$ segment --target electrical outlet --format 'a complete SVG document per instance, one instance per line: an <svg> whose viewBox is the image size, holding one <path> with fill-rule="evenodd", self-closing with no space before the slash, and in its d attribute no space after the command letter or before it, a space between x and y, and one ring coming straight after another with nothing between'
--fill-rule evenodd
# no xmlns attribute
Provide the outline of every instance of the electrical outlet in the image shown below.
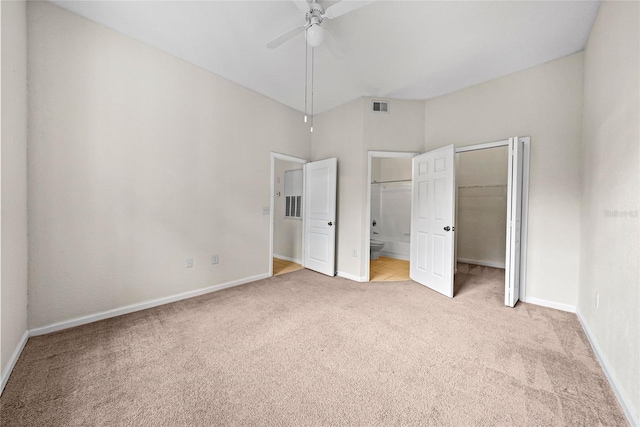
<svg viewBox="0 0 640 427"><path fill-rule="evenodd" d="M219 255L217 254L213 255L212 255L211 259L211 263L214 264L214 265L219 263Z"/></svg>
<svg viewBox="0 0 640 427"><path fill-rule="evenodd" d="M599 308L599 292L597 292L596 295L596 308Z"/></svg>
<svg viewBox="0 0 640 427"><path fill-rule="evenodd" d="M262 209L262 215L269 215L270 211L270 207L268 206L263 206Z"/></svg>
<svg viewBox="0 0 640 427"><path fill-rule="evenodd" d="M186 268L192 268L193 266L193 259L187 259L186 262Z"/></svg>
<svg viewBox="0 0 640 427"><path fill-rule="evenodd" d="M357 253L357 249L353 249L352 253L352 257L356 257L358 256Z"/></svg>

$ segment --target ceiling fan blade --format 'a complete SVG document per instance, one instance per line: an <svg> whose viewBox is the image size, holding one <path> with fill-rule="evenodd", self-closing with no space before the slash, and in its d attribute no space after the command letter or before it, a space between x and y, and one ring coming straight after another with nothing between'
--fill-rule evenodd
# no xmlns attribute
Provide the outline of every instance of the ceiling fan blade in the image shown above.
<svg viewBox="0 0 640 427"><path fill-rule="evenodd" d="M333 55L334 57L338 58L342 58L345 54L345 52L341 45L335 38L329 30L325 29L325 33L324 42L329 50Z"/></svg>
<svg viewBox="0 0 640 427"><path fill-rule="evenodd" d="M333 19L366 6L374 2L376 0L343 0L327 8L323 16L329 19Z"/></svg>
<svg viewBox="0 0 640 427"><path fill-rule="evenodd" d="M309 3L305 0L292 0L299 9L304 12L309 12L310 8Z"/></svg>
<svg viewBox="0 0 640 427"><path fill-rule="evenodd" d="M300 25L289 30L267 43L267 48L273 49L279 46L285 42L291 39L297 35L303 33L305 30L305 25Z"/></svg>

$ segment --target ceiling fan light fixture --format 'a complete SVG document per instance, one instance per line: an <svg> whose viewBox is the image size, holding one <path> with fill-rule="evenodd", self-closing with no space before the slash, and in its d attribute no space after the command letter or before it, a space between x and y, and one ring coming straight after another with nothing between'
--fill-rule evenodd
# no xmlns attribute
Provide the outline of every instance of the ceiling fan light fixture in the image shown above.
<svg viewBox="0 0 640 427"><path fill-rule="evenodd" d="M324 39L325 34L325 30L318 24L312 24L306 29L307 33L306 37L308 45L315 48L321 45Z"/></svg>

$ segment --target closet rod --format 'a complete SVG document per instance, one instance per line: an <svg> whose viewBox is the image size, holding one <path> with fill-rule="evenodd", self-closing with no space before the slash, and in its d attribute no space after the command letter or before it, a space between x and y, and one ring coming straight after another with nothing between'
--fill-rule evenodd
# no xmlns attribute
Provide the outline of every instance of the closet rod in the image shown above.
<svg viewBox="0 0 640 427"><path fill-rule="evenodd" d="M497 185L485 185L467 186L460 186L457 188L461 189L480 188L489 188L506 187L506 184L501 184Z"/></svg>
<svg viewBox="0 0 640 427"><path fill-rule="evenodd" d="M409 179L404 179L406 180L398 180L380 181L374 181L370 183L372 184L380 184L391 183L406 182L410 182L413 180Z"/></svg>

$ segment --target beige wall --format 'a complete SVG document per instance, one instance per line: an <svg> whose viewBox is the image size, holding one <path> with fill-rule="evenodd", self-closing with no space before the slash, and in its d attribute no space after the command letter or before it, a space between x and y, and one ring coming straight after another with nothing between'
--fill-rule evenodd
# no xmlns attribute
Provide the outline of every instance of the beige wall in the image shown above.
<svg viewBox="0 0 640 427"><path fill-rule="evenodd" d="M273 250L274 256L279 256L288 259L302 261L302 220L298 219L285 218L285 172L291 170L300 170L304 167L301 163L285 161L280 159L275 159L275 163L274 190L276 194L280 191L280 196L274 196L274 245Z"/></svg>
<svg viewBox="0 0 640 427"><path fill-rule="evenodd" d="M506 228L508 157L509 152L507 146L489 149L466 152L457 154L456 175L457 194L456 213L456 252L458 260L503 268L505 264L506 250Z"/></svg>
<svg viewBox="0 0 640 427"><path fill-rule="evenodd" d="M317 160L330 157L338 157L338 214L339 220L337 232L337 270L341 275L357 280L366 280L365 273L369 250L365 242L365 236L370 232L367 217L366 199L368 183L368 151L421 151L424 143L424 101L390 100L390 114L374 113L371 109L372 98L360 98L316 117L312 139L312 159Z"/></svg>
<svg viewBox="0 0 640 427"><path fill-rule="evenodd" d="M27 328L27 68L27 34L26 3L22 1L4 1L0 3L1 13L1 120L0 128L1 142L1 282L0 294L1 304L0 336L1 370L5 379L9 361Z"/></svg>
<svg viewBox="0 0 640 427"><path fill-rule="evenodd" d="M580 233L580 176L583 55L579 53L425 102L426 151L454 143L457 147L505 139L511 136L531 136L529 220L526 285L526 297L563 304L567 308L576 307L577 294Z"/></svg>
<svg viewBox="0 0 640 427"><path fill-rule="evenodd" d="M384 181L407 180L411 180L412 178L411 174L412 170L412 158L372 158L372 181Z"/></svg>
<svg viewBox="0 0 640 427"><path fill-rule="evenodd" d="M29 203L30 256L29 275L29 324L31 328L145 301L269 273L269 215L262 215L262 207L270 204L270 151L274 151L308 159L310 136L300 113L155 49L44 2L29 2ZM220 264L211 265L211 254L219 254ZM194 268L185 268L185 259L194 259Z"/></svg>
<svg viewBox="0 0 640 427"><path fill-rule="evenodd" d="M363 161L362 157L363 135L362 100L356 100L314 117L314 132L312 137L311 154L311 160L318 160L335 157L338 159L337 209L336 236L336 268L339 274L356 280L361 276L360 265L362 242L364 238L360 224L364 207L366 194L362 192ZM352 257L354 248L358 252L356 257Z"/></svg>
<svg viewBox="0 0 640 427"><path fill-rule="evenodd" d="M363 200L360 222L362 229L361 233L363 237L370 233L370 225L367 220L366 194L368 185L368 151L422 152L424 145L424 101L413 101L392 99L388 100L390 104L389 113L385 114L373 112L371 102L381 98L362 98L363 134L363 146L361 150L362 168L361 179L358 191L362 194ZM366 280L366 276L369 248L363 240L359 249L360 261L360 277Z"/></svg>
<svg viewBox="0 0 640 427"><path fill-rule="evenodd" d="M578 310L604 360L606 367L616 383L636 423L640 424L640 220L637 215L640 208L640 89L639 85L640 75L639 57L640 53L640 4L636 2L604 2L601 6L585 51L583 138L583 185L581 260ZM596 294L599 294L599 307L596 307Z"/></svg>

